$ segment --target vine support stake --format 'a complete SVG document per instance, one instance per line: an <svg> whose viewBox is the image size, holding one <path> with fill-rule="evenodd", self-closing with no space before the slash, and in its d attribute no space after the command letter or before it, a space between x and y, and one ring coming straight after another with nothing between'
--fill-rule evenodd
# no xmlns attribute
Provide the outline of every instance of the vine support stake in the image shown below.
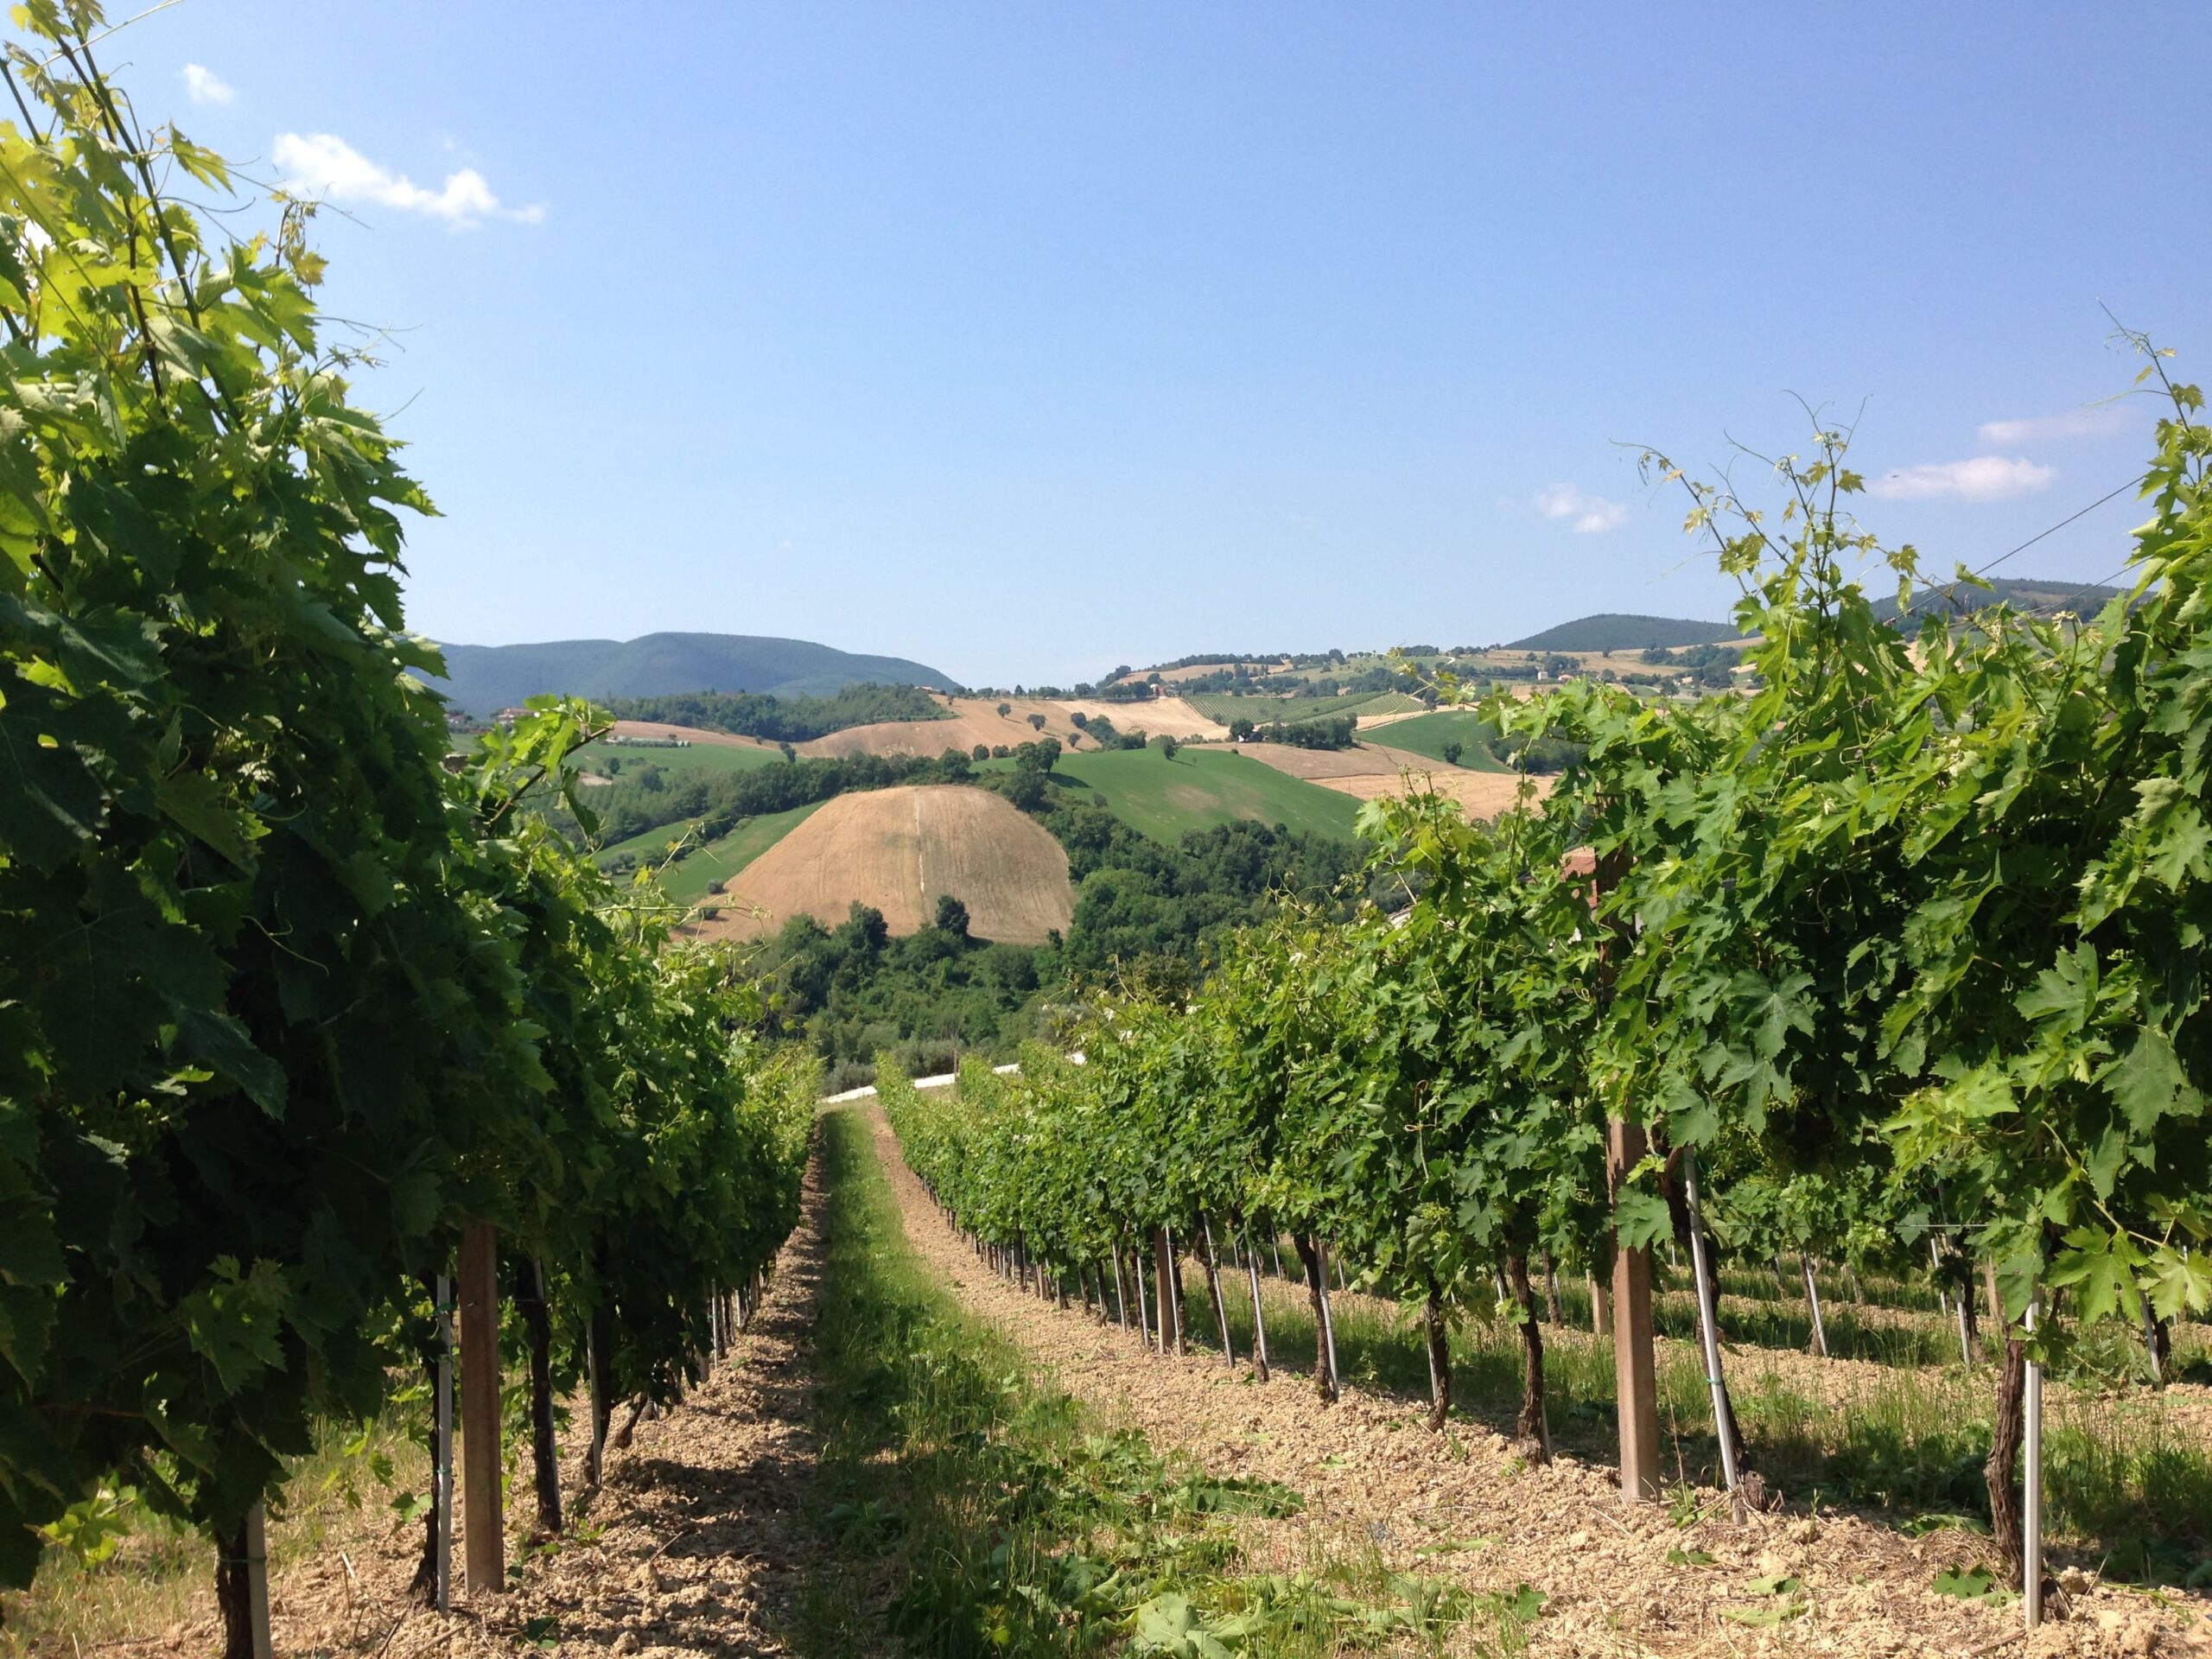
<svg viewBox="0 0 2212 1659"><path fill-rule="evenodd" d="M1616 1242L1612 1277L1612 1332L1616 1370L1621 1489L1624 1502L1658 1502L1662 1470L1656 1378L1650 1252L1648 1247L1630 1249ZM1644 1155L1646 1139L1642 1127L1615 1118L1609 1122L1609 1184L1615 1187Z"/></svg>
<svg viewBox="0 0 2212 1659"><path fill-rule="evenodd" d="M1225 1363L1233 1370L1236 1363L1226 1314L1225 1299L1221 1286L1218 1260L1208 1217L1202 1211L1199 1217L1210 1295L1213 1302Z"/></svg>
<svg viewBox="0 0 2212 1659"><path fill-rule="evenodd" d="M247 1511L244 1527L247 1607L251 1635L251 1659L271 1659L272 1647L264 1501L257 1498Z"/></svg>
<svg viewBox="0 0 2212 1659"><path fill-rule="evenodd" d="M1165 1226L1154 1230L1155 1298L1160 1352L1163 1357L1180 1351L1181 1340L1173 1280L1177 1271L1172 1251L1173 1248L1168 1231Z"/></svg>
<svg viewBox="0 0 2212 1659"><path fill-rule="evenodd" d="M2032 1355L2032 1344L2038 1323L2040 1287L2030 1298L2024 1321L2031 1347L2024 1378L2024 1446L2023 1541L2023 1599L2025 1628L2031 1632L2040 1625L2042 1616L2043 1544L2043 1368Z"/></svg>
<svg viewBox="0 0 2212 1659"><path fill-rule="evenodd" d="M435 1606L442 1614L451 1611L454 1497L453 1438L453 1280L442 1273L434 1281L435 1316L438 1344L432 1456L436 1522L434 1567Z"/></svg>
<svg viewBox="0 0 2212 1659"><path fill-rule="evenodd" d="M1818 1356L1825 1360L1830 1357L1815 1274L1809 1255L1801 1254L1801 1265L1810 1311L1813 1335Z"/></svg>
<svg viewBox="0 0 2212 1659"><path fill-rule="evenodd" d="M1734 1442L1733 1422L1721 1370L1717 1325L1717 1297L1702 1225L1701 1210L1694 1152L1685 1147L1682 1164L1689 1223L1690 1242L1700 1317L1700 1338L1713 1410L1726 1489L1737 1501L1738 1517L1742 1517L1738 1471L1738 1450Z"/></svg>
<svg viewBox="0 0 2212 1659"><path fill-rule="evenodd" d="M1249 1279L1255 1329L1254 1363L1258 1381L1264 1382L1269 1380L1270 1371L1264 1325L1262 1296L1262 1272L1257 1250L1249 1249L1244 1251L1244 1263Z"/></svg>
<svg viewBox="0 0 2212 1659"><path fill-rule="evenodd" d="M463 1427L464 1499L467 1523L465 1535L467 1587L472 1595L501 1593L505 1577L502 1503L501 1397L499 1340L498 1248L496 1230L490 1223L472 1222L463 1229L459 1263Z"/></svg>

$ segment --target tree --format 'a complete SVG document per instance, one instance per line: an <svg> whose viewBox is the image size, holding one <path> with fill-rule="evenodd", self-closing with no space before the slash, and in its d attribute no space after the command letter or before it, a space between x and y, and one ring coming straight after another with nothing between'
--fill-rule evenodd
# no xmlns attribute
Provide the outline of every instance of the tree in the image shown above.
<svg viewBox="0 0 2212 1659"><path fill-rule="evenodd" d="M779 743L779 748L783 759L787 762L795 762L798 759L797 749L789 741Z"/></svg>
<svg viewBox="0 0 2212 1659"><path fill-rule="evenodd" d="M1090 716L1084 712L1078 710L1072 713L1071 716L1072 724L1079 730L1087 729L1090 724Z"/></svg>
<svg viewBox="0 0 2212 1659"><path fill-rule="evenodd" d="M991 753L989 747L982 743L979 742L974 745L970 752L972 759L976 761L982 761L990 758Z"/></svg>
<svg viewBox="0 0 2212 1659"><path fill-rule="evenodd" d="M958 939L966 939L969 933L969 914L963 902L950 893L938 895L933 925L940 931Z"/></svg>
<svg viewBox="0 0 2212 1659"><path fill-rule="evenodd" d="M1002 700L996 706L996 713L1002 717L1010 715L1012 712L1011 704Z"/></svg>
<svg viewBox="0 0 2212 1659"><path fill-rule="evenodd" d="M1179 752L1180 746L1176 739L1172 736L1165 736L1160 742L1160 752L1165 759L1172 760Z"/></svg>
<svg viewBox="0 0 2212 1659"><path fill-rule="evenodd" d="M1250 717L1238 716L1229 722L1229 731L1231 741L1241 742L1253 739L1255 728L1255 721Z"/></svg>
<svg viewBox="0 0 2212 1659"><path fill-rule="evenodd" d="M1446 765L1457 766L1459 763L1465 748L1459 741L1452 741L1444 744L1441 748L1442 757Z"/></svg>
<svg viewBox="0 0 2212 1659"><path fill-rule="evenodd" d="M1032 713L1027 716L1027 721L1033 729L1041 732L1046 724L1046 716L1040 713Z"/></svg>

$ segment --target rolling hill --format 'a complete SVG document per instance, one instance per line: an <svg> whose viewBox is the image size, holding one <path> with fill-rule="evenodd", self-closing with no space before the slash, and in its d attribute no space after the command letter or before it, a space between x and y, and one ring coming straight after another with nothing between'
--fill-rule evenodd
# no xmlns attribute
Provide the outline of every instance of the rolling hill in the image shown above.
<svg viewBox="0 0 2212 1659"><path fill-rule="evenodd" d="M1512 643L1509 649L1569 652L1637 650L1655 646L1672 648L1735 639L1738 633L1732 624L1622 613L1597 613L1564 623Z"/></svg>
<svg viewBox="0 0 2212 1659"><path fill-rule="evenodd" d="M938 898L950 893L967 906L974 936L1002 943L1042 944L1052 930L1066 931L1074 912L1066 855L1050 832L993 791L957 785L900 786L838 796L817 808L737 870L726 885L720 916L700 925L702 933L747 938L777 932L793 915L806 914L827 926L842 922L855 900L880 910L893 933L911 933L932 918Z"/></svg>
<svg viewBox="0 0 2212 1659"><path fill-rule="evenodd" d="M2031 578L2007 579L1986 577L1987 588L1937 583L1935 590L1916 595L1910 609L1915 617L1955 609L1971 612L2007 603L2017 610L2047 613L2062 610L2092 615L2121 590L2109 586ZM1893 594L1873 601L1874 613L1884 620L1895 620L1898 608Z"/></svg>
<svg viewBox="0 0 2212 1659"><path fill-rule="evenodd" d="M759 692L779 696L823 696L855 683L915 684L950 691L957 683L940 671L908 659L850 653L816 643L779 638L661 632L629 641L577 640L496 646L448 645L441 646L448 672L445 681L431 680L456 709L481 716L521 703L530 696L557 692L594 697L638 697L706 690Z"/></svg>

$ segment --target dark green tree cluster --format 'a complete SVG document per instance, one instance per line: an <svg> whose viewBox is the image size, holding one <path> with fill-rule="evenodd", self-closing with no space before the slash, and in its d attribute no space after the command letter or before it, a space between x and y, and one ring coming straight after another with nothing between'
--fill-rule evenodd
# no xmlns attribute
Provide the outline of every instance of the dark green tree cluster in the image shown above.
<svg viewBox="0 0 2212 1659"><path fill-rule="evenodd" d="M724 732L774 741L804 742L856 726L885 722L928 721L950 718L950 710L928 690L916 686L863 683L847 686L828 696L780 698L765 694L702 691L611 700L605 705L613 717Z"/></svg>

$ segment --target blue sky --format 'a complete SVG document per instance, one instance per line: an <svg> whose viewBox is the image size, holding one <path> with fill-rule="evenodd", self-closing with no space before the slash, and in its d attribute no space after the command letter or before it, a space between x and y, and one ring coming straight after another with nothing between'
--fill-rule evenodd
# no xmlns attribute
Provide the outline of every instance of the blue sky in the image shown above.
<svg viewBox="0 0 2212 1659"><path fill-rule="evenodd" d="M2171 98L2201 16L2183 8L1650 7L413 4L182 0L107 47L140 105L270 177L315 182L352 215L320 221L332 312L394 329L389 364L365 380L446 515L411 534L410 620L436 638L478 644L684 629L791 635L921 658L973 683L1049 683L1200 650L1488 643L1596 609L1722 616L1731 593L1619 446L1656 442L1694 464L1802 443L1796 393L1861 420L1855 462L1890 490L1864 516L1940 569L1983 563L2126 481L2145 449L2149 409L2088 410L2133 378L2100 305L2179 349L2181 372L2206 378L2212 234ZM2007 571L2093 581L2124 563L2126 497L2013 560Z"/></svg>

